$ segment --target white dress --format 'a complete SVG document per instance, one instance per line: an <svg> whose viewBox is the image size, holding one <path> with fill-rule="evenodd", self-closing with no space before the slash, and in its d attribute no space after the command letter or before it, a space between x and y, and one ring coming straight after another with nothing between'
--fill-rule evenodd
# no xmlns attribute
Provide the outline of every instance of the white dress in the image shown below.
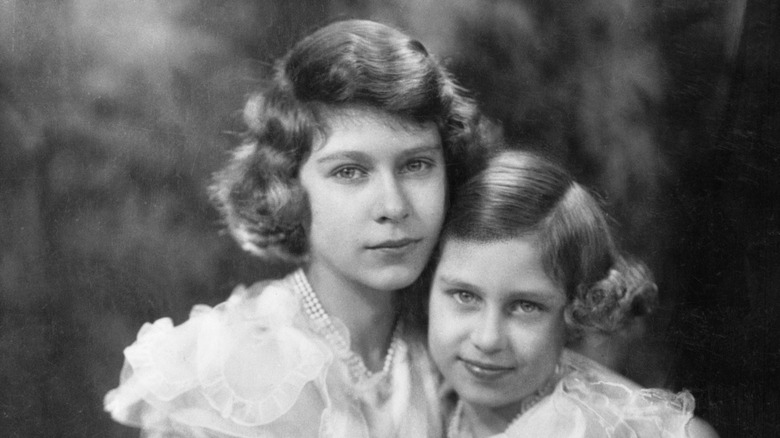
<svg viewBox="0 0 780 438"><path fill-rule="evenodd" d="M238 287L227 301L213 307L195 306L187 322L175 327L168 317L142 326L135 343L125 349L125 361L119 386L105 396L105 409L120 423L141 428L145 437L412 437L437 436L441 434L441 418L436 391L437 378L421 337L403 332L395 347L392 366L387 374L380 373L355 381L340 354L325 338L321 328L304 311L291 274L283 279L246 288ZM349 340L346 326L332 319L343 338Z"/></svg>
<svg viewBox="0 0 780 438"><path fill-rule="evenodd" d="M551 393L509 424L506 431L491 438L532 438L545 437L570 438L686 438L686 425L693 418L694 400L689 392L674 393L666 390L644 388L595 362L570 350L564 350L561 360L564 374ZM458 418L451 418L449 437L464 437L456 431L463 431Z"/></svg>

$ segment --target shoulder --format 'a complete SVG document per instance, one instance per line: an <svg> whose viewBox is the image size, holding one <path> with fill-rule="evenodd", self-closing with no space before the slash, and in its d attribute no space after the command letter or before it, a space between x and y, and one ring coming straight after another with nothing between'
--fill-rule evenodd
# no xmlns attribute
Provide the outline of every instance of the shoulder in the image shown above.
<svg viewBox="0 0 780 438"><path fill-rule="evenodd" d="M563 355L562 364L570 372L562 379L563 388L570 391L581 390L585 394L596 395L600 398L619 400L633 403L624 405L627 409L632 407L636 404L649 407L666 406L670 409L686 413L693 413L694 401L689 392L683 391L676 393L662 388L646 388L589 358L569 350L565 350Z"/></svg>
<svg viewBox="0 0 780 438"><path fill-rule="evenodd" d="M301 309L300 299L294 290L291 278L288 276L281 279L269 280L258 282L248 287L240 285L235 288L228 299L213 308L217 313L245 319L262 319L268 324L292 324L300 313ZM195 311L190 316L196 316Z"/></svg>
<svg viewBox="0 0 780 438"><path fill-rule="evenodd" d="M693 417L686 427L688 437L693 438L718 438L719 436L713 427L708 423L702 419L698 417Z"/></svg>
<svg viewBox="0 0 780 438"><path fill-rule="evenodd" d="M169 416L179 412L205 412L211 417L247 426L267 425L291 410L302 394L311 394L303 388L324 374L332 358L329 349L303 325L298 298L284 279L235 289L229 299L215 307L195 306L188 321L175 327L168 317L143 326L135 343L125 350L125 362L120 386L106 396L106 409L119 421L137 411L139 406L153 407L157 418L162 410Z"/></svg>
<svg viewBox="0 0 780 438"><path fill-rule="evenodd" d="M616 427L627 428L634 431L645 431L639 436L685 436L686 426L692 421L695 404L693 397L688 391L682 391L677 393L659 388L645 388L593 361L570 351L565 351L563 367L569 367L569 373L563 378L554 394L565 399L573 406L579 406L584 417L594 415L611 423Z"/></svg>

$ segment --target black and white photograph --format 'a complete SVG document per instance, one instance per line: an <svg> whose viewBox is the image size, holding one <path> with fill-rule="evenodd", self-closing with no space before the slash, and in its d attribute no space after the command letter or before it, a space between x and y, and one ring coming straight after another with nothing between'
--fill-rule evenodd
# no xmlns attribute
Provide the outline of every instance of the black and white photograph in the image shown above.
<svg viewBox="0 0 780 438"><path fill-rule="evenodd" d="M7 437L410 438L768 438L780 436L780 3L770 0L587 0L572 2L521 0L0 0L0 436Z"/></svg>

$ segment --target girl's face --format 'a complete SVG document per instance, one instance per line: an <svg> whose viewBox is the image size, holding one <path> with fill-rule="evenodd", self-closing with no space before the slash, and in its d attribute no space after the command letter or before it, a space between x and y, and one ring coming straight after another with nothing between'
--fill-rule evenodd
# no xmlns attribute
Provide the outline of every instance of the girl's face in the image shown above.
<svg viewBox="0 0 780 438"><path fill-rule="evenodd" d="M433 282L430 300L429 348L434 360L443 374L464 402L475 408L490 409L510 419L518 414L522 400L544 385L554 371L564 344L564 310L566 303L564 291L544 272L534 236L485 243L466 240L450 239L445 242Z"/></svg>
<svg viewBox="0 0 780 438"><path fill-rule="evenodd" d="M310 263L309 269L333 284L384 291L392 291L408 286L420 275L436 243L443 219L446 199L446 173L440 136L435 123L413 124L383 112L365 109L352 109L329 117L329 136L316 146L300 169L299 178L310 202L311 222L308 230Z"/></svg>

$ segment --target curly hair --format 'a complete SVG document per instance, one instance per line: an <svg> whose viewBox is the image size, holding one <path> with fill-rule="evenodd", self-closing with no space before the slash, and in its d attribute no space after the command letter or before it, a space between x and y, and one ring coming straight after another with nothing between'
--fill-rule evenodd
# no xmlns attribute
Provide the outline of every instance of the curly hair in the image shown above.
<svg viewBox="0 0 780 438"><path fill-rule="evenodd" d="M304 38L275 64L274 74L267 87L249 98L244 110L244 118L247 128L242 142L223 169L215 173L210 190L211 198L223 217L230 232L243 248L256 255L297 262L304 260L308 250L304 224L310 216L308 200L298 181L298 171L317 141L327 137L329 113L352 107L367 107L413 123L435 122L442 140L448 184L452 188L468 177L482 157L483 142L477 141L480 130L480 116L473 101L435 58L428 53L422 43L387 25L365 20L349 20L332 23Z"/></svg>
<svg viewBox="0 0 780 438"><path fill-rule="evenodd" d="M612 332L618 329L632 316L650 312L656 306L657 290L649 269L641 262L624 257L619 251L611 233L606 214L593 196L561 167L535 154L517 150L502 150L489 159L486 167L454 193L452 205L445 220L443 240L450 238L487 242L531 235L535 235L545 272L565 290L567 301L565 317L569 336L577 337L583 328L592 328L606 332Z"/></svg>

